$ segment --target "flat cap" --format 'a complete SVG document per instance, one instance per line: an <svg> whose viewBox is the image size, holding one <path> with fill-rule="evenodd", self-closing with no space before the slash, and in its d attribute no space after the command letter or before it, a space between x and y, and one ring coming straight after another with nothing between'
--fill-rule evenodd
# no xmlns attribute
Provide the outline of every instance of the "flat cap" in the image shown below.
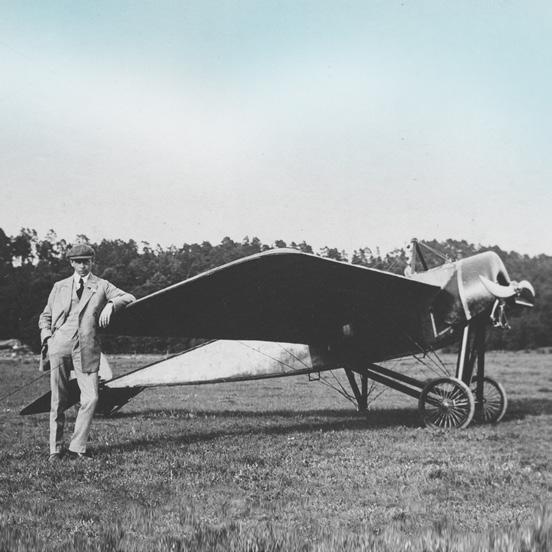
<svg viewBox="0 0 552 552"><path fill-rule="evenodd" d="M70 249L66 254L67 258L71 259L84 258L92 258L95 254L94 249L90 246L86 244L77 244Z"/></svg>

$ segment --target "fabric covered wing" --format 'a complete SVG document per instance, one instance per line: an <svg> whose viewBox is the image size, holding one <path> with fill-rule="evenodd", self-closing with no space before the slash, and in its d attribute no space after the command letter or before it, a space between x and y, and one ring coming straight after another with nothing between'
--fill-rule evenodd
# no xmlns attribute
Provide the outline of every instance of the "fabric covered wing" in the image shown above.
<svg viewBox="0 0 552 552"><path fill-rule="evenodd" d="M343 326L359 319L375 325L381 320L405 312L412 312L428 304L438 291L438 287L392 274L302 253L295 250L277 249L244 258L211 270L140 299L115 315L107 331L116 335L170 336L274 341L309 344L331 341L341 336Z"/></svg>

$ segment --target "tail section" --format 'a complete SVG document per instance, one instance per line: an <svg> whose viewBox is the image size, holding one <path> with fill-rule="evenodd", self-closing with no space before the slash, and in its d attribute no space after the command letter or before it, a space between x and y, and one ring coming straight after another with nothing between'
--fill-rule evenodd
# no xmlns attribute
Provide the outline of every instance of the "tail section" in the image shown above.
<svg viewBox="0 0 552 552"><path fill-rule="evenodd" d="M100 383L99 400L96 411L105 415L114 413L147 387L174 385L192 385L253 380L297 375L336 369L335 365L323 354L323 350L306 345L257 341L214 340L203 344L195 348ZM23 409L20 414L35 414L50 411L50 393L48 392ZM72 380L68 408L79 401L80 395L76 380Z"/></svg>
<svg viewBox="0 0 552 552"><path fill-rule="evenodd" d="M106 416L112 414L121 408L144 389L143 387L138 387L118 389L110 389L106 384L102 382L99 389L99 399L95 412ZM49 391L26 406L20 411L20 415L28 415L46 413L50 412L51 392ZM69 385L69 399L66 405L66 410L77 404L80 400L80 391L78 387L76 379L72 379Z"/></svg>

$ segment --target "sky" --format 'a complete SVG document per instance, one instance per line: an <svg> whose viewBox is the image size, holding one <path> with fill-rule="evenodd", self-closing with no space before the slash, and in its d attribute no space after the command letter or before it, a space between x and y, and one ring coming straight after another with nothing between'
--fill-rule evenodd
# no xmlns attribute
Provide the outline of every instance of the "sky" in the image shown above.
<svg viewBox="0 0 552 552"><path fill-rule="evenodd" d="M83 233L93 241L119 238L168 245L258 236L265 244L280 239L352 250L364 247L390 249L402 246L411 239L460 239L529 254L552 253L552 3L545 1L321 1L167 1L0 1L0 228L12 236L22 227L33 228L42 236L51 228L68 241Z"/></svg>

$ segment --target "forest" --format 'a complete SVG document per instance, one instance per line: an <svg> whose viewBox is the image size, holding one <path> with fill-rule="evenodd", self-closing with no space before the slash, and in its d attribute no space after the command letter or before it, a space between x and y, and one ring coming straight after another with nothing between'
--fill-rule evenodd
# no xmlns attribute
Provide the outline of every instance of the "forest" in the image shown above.
<svg viewBox="0 0 552 552"><path fill-rule="evenodd" d="M134 240L103 240L99 243L92 242L84 235L78 235L72 244L58 237L53 229L41 238L34 229L22 228L17 235L9 236L0 227L0 340L17 338L36 352L40 348L37 322L54 282L70 275L72 271L64 253L75 243L88 243L97 251L93 272L139 298L210 269L239 258L274 248L288 247L334 259L402 274L407 262L407 253L403 247L383 254L377 247L367 247L349 252L330 247L324 247L317 251L303 241L299 243L278 240L270 244L264 244L256 237L245 237L239 242L227 237L215 246L208 241L164 247ZM494 330L488 334L488 347L492 349L527 350L552 346L552 283L549 277L552 273L552 257L547 255L530 256L512 251L503 251L499 247L475 245L462 240L449 239L445 241L423 241L431 248L451 260L456 260L482 251L491 250L499 254L514 280L528 279L536 289L536 306L511 318L509 331ZM103 336L104 351L110 353L159 352L176 352L196 343L194 339L158 338L138 338ZM428 263L433 266L443 262L438 255L429 253Z"/></svg>

